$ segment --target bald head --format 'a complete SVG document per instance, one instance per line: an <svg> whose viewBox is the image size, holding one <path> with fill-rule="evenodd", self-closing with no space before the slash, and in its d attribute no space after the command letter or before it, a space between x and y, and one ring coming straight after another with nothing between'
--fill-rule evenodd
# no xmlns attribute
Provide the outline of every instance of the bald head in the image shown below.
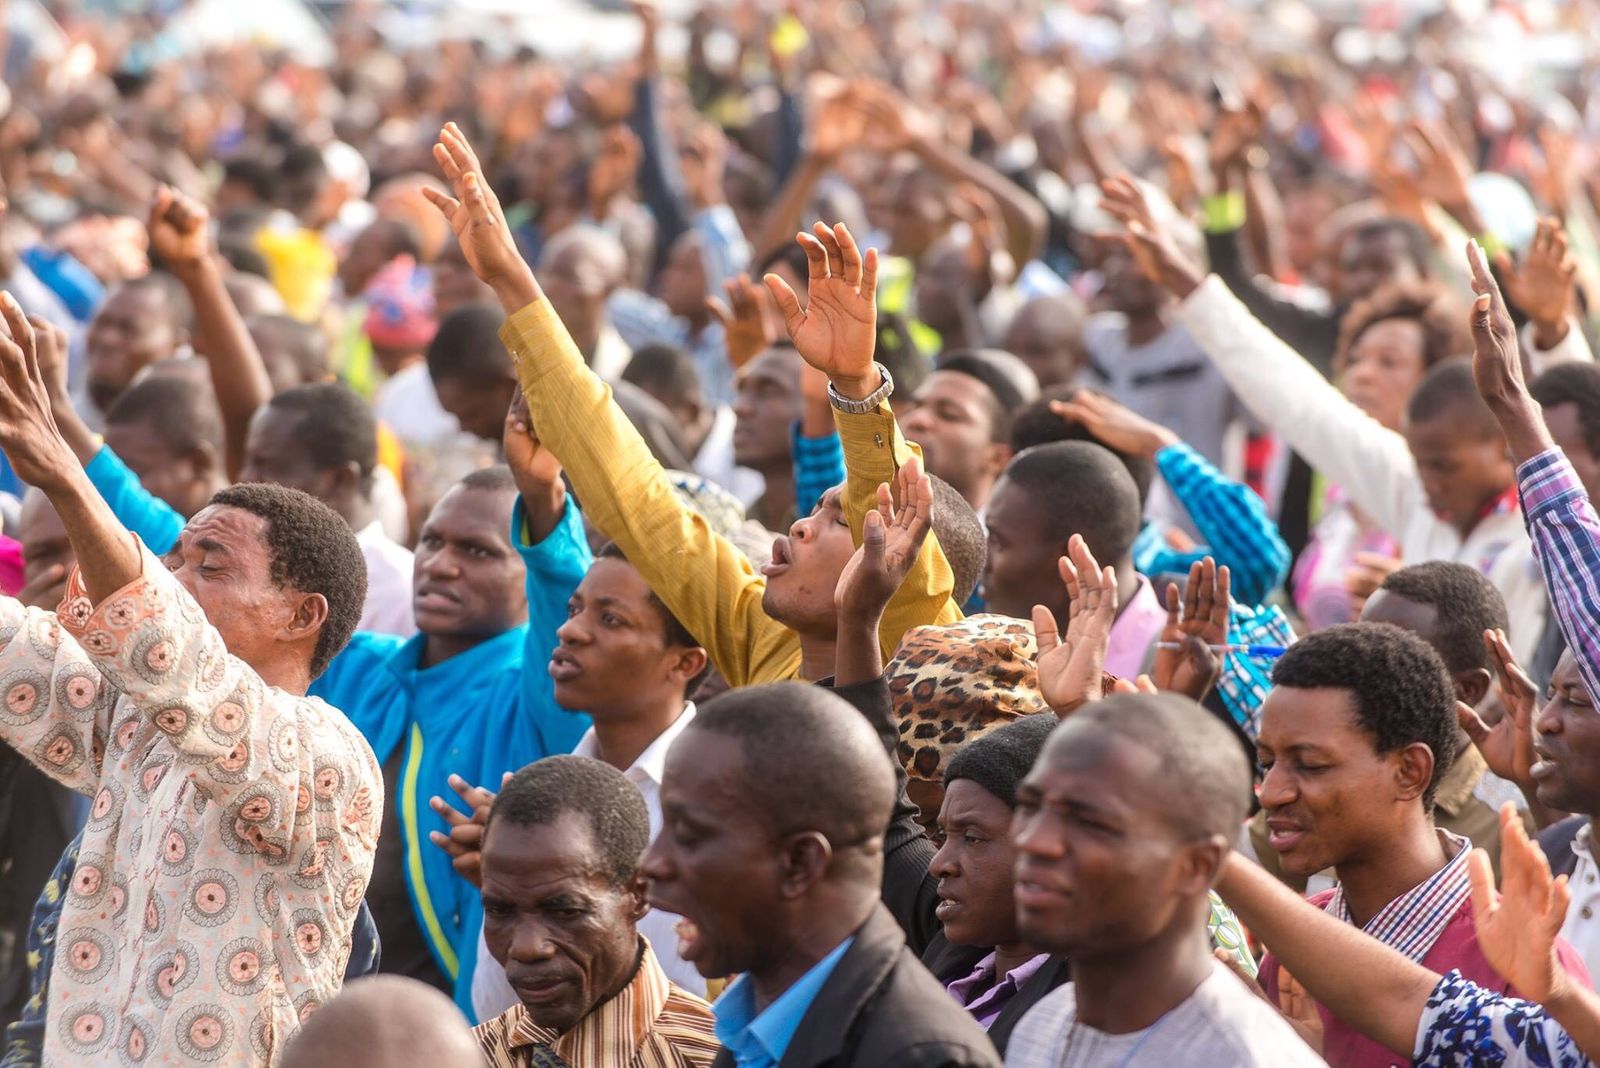
<svg viewBox="0 0 1600 1068"><path fill-rule="evenodd" d="M446 995L420 982L395 976L379 976L355 981L315 1013L288 1043L279 1062L281 1068L385 1068L405 1064L427 1065L431 1068L482 1068L483 1056L464 1017Z"/></svg>
<svg viewBox="0 0 1600 1068"><path fill-rule="evenodd" d="M857 710L836 695L812 685L788 682L741 688L718 697L702 706L689 729L719 734L739 741L750 808L767 823L774 840L803 831L818 831L837 849L881 835L888 823L894 798L894 774L882 744Z"/></svg>
<svg viewBox="0 0 1600 1068"><path fill-rule="evenodd" d="M1032 369L1041 387L1046 388L1068 382L1075 378L1084 358L1083 335L1086 311L1082 302L1073 293L1067 293L1036 298L1023 306L1016 314L1004 338L1003 347L1018 357Z"/></svg>

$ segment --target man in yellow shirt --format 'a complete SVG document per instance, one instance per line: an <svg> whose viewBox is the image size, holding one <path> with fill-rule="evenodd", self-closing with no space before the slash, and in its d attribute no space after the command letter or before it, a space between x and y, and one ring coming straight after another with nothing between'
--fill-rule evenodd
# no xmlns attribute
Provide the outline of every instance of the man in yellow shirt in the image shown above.
<svg viewBox="0 0 1600 1068"><path fill-rule="evenodd" d="M520 256L497 199L466 139L452 122L442 132L434 154L456 196L424 190L451 224L469 265L494 292L509 316L501 335L512 354L539 438L561 461L591 522L617 544L665 605L707 649L726 681L735 686L795 678L816 680L833 674L836 617L832 600L838 577L859 543L864 515L875 506L878 486L904 479L907 460L914 479L920 454L902 438L886 400L893 386L874 361L876 250L862 256L843 225L799 236L810 266L808 305L803 311L790 288L769 275L768 281L796 347L808 363L827 374L849 475L844 486L825 495L816 510L774 543L773 559L757 571L735 546L712 533L703 520L681 504L659 464L576 348ZM880 637L887 655L911 626L952 623L962 616L952 597L953 576L937 537L966 536L956 508L935 508L934 531L885 617Z"/></svg>

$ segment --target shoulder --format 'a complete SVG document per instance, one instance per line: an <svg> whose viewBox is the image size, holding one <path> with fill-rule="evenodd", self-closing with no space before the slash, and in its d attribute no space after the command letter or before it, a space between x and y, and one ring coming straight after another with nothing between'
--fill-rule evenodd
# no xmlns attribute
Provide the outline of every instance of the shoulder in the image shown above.
<svg viewBox="0 0 1600 1068"><path fill-rule="evenodd" d="M998 1058L984 1031L969 1014L954 1006L948 992L908 949L902 947L876 998L863 1010L870 1015L862 1024L858 1058L860 1063L887 1063L917 1065L944 1064L999 1064Z"/></svg>
<svg viewBox="0 0 1600 1068"><path fill-rule="evenodd" d="M521 1006L515 1006L501 1015L485 1021L473 1028L473 1034L490 1066L511 1065L515 1062L508 1042L515 1027L514 1017L521 1011Z"/></svg>
<svg viewBox="0 0 1600 1068"><path fill-rule="evenodd" d="M1244 1065L1306 1065L1322 1063L1274 1007L1249 990L1235 975L1219 964L1179 1011L1186 1010L1196 1043L1202 1047L1217 1043L1216 1053L1221 1054L1226 1046L1229 1063Z"/></svg>
<svg viewBox="0 0 1600 1068"><path fill-rule="evenodd" d="M1007 1044L1007 1054L1014 1062L1023 1064L1040 1063L1043 1056L1060 1048L1064 1035L1074 1022L1076 1009L1075 989L1070 982L1042 997L1018 1022Z"/></svg>

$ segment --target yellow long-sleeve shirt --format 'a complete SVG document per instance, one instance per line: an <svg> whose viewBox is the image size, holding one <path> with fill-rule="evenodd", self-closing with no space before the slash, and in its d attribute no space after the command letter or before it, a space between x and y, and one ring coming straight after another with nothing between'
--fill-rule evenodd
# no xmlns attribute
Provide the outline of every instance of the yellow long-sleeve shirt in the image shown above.
<svg viewBox="0 0 1600 1068"><path fill-rule="evenodd" d="M515 362L534 426L543 444L560 459L591 522L616 543L666 607L700 641L723 676L734 686L799 678L801 656L798 635L761 609L766 581L735 546L713 532L701 517L681 503L649 448L612 399L610 388L589 369L552 307L542 298L509 317L500 334ZM849 473L842 504L858 545L865 515L875 504L876 486L892 481L899 466L917 448L903 440L887 404L866 415L835 414ZM950 623L962 617L951 596L954 576L932 535L886 613L880 637L887 657L907 630L918 625Z"/></svg>

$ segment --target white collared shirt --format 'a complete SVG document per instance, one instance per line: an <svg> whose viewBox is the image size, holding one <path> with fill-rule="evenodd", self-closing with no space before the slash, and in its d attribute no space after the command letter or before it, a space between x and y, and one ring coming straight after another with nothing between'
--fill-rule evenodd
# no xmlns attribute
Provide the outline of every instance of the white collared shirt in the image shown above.
<svg viewBox="0 0 1600 1068"><path fill-rule="evenodd" d="M1591 825L1585 825L1573 840L1571 847L1578 861L1569 879L1571 899L1560 935L1573 946L1593 975L1600 973L1594 970L1600 967L1600 867L1596 863L1592 850Z"/></svg>
<svg viewBox="0 0 1600 1068"><path fill-rule="evenodd" d="M623 774L641 791L649 817L651 840L660 833L663 822L660 793L666 755L672 744L696 716L695 704L689 701L681 715L646 748ZM706 979L678 954L677 915L651 909L638 923L637 928L657 950L657 960L671 981L682 989L699 997L706 997ZM492 1019L520 1002L506 980L503 968L490 954L480 929L478 960L472 983L472 1002L479 1021ZM573 755L600 759L595 729L591 726L574 748Z"/></svg>
<svg viewBox="0 0 1600 1068"><path fill-rule="evenodd" d="M413 597L414 556L412 552L390 538L380 520L375 520L366 527L356 532L356 539L367 564L368 579L366 599L358 626L359 630L410 637L417 632L414 618Z"/></svg>

